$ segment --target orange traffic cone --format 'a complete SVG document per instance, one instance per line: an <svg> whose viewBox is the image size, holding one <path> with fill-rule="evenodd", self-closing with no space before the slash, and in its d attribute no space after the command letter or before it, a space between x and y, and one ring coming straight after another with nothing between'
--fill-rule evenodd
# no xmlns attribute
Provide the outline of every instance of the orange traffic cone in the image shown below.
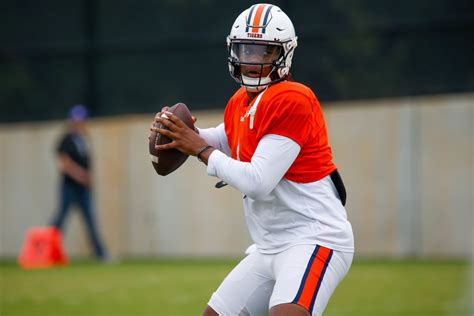
<svg viewBox="0 0 474 316"><path fill-rule="evenodd" d="M20 266L26 269L43 268L47 268L56 265L66 265L68 262L66 255L63 249L62 242L61 233L56 227L34 227L27 230L26 238L19 256L18 258L18 262Z"/></svg>

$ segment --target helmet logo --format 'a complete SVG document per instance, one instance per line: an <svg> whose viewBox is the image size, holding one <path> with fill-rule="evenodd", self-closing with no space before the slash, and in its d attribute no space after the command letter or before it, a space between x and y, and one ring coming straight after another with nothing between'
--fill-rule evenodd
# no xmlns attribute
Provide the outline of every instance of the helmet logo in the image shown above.
<svg viewBox="0 0 474 316"><path fill-rule="evenodd" d="M247 33L247 37L252 38L262 38L263 36L262 34L256 33Z"/></svg>
<svg viewBox="0 0 474 316"><path fill-rule="evenodd" d="M270 12L273 6L268 4L258 4L252 6L250 10L249 15L246 22L246 32L257 33L265 33L267 26L271 19L271 14ZM252 35L248 37L253 37Z"/></svg>

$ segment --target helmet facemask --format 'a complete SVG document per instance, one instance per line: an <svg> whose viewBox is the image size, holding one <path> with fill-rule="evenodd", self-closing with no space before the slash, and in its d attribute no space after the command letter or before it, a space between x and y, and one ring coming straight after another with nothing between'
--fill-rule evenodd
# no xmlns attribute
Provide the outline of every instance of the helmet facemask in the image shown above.
<svg viewBox="0 0 474 316"><path fill-rule="evenodd" d="M229 45L229 69L232 76L237 82L246 87L248 91L255 92L261 91L271 84L285 79L279 75L282 73L278 70L286 65L284 65L285 56L283 46L279 43L268 43L245 41L231 41Z"/></svg>

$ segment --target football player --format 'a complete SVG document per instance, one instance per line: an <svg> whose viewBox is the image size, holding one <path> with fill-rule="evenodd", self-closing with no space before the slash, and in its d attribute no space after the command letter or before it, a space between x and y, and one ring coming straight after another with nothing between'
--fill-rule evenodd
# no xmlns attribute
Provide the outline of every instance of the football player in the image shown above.
<svg viewBox="0 0 474 316"><path fill-rule="evenodd" d="M321 106L310 88L293 80L290 71L297 40L292 22L279 7L269 4L256 4L241 13L234 22L227 40L228 50L228 62L230 74L241 86L230 99L225 109L223 123L214 128L191 130L178 118L170 113L169 121L161 118L162 111L156 115L155 122L162 123L171 130L150 128L174 140L168 144L157 146L158 151L173 148L194 156L207 165L207 174L218 178L242 192L245 215L249 231L254 243L247 251L247 255L230 273L212 295L204 312L204 316L217 315L322 315L333 292L349 270L354 252L353 232L344 207L346 195L341 178L333 161Z"/></svg>

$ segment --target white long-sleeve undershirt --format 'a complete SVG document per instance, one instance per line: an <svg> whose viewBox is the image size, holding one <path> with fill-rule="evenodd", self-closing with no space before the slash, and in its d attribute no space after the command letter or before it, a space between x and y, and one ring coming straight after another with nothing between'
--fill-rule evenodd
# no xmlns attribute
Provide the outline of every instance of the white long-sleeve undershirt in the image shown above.
<svg viewBox="0 0 474 316"><path fill-rule="evenodd" d="M230 157L230 150L225 132L224 123L220 123L217 127L213 128L206 128L204 129L198 128L199 134L208 144L221 151Z"/></svg>
<svg viewBox="0 0 474 316"><path fill-rule="evenodd" d="M213 151L209 157L207 171L208 175L218 177L254 200L269 194L275 188L294 161L300 151L300 146L295 142L289 138L278 135L269 134L264 136L260 141L250 162L243 162L233 159L222 152L218 150Z"/></svg>
<svg viewBox="0 0 474 316"><path fill-rule="evenodd" d="M351 225L347 220L347 214L337 195L336 189L329 175L317 181L308 183L299 183L283 179L284 175L293 163L301 150L299 145L289 138L279 135L270 134L263 137L259 142L255 152L250 162L243 162L233 159L222 151L228 150L227 139L223 124L216 128L200 130L200 134L210 144L219 149L212 152L209 157L207 171L209 175L218 177L247 196L243 201L245 216L250 234L261 253L278 253L294 245L303 244L318 244L334 250L349 252L354 252L354 242Z"/></svg>

